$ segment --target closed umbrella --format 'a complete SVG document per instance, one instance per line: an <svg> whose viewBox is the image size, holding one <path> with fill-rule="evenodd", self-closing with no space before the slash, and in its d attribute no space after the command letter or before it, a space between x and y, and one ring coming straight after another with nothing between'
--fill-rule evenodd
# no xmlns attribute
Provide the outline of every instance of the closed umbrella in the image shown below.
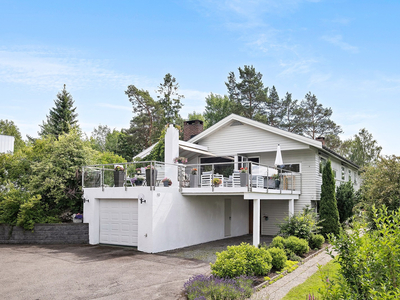
<svg viewBox="0 0 400 300"><path fill-rule="evenodd" d="M278 143L276 157L275 162L275 166L277 167L283 165L282 155L281 152L280 146Z"/></svg>

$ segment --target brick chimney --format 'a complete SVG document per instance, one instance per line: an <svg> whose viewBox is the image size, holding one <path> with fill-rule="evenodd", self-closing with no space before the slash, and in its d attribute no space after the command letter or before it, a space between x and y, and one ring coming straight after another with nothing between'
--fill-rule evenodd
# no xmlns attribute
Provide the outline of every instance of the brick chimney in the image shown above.
<svg viewBox="0 0 400 300"><path fill-rule="evenodd" d="M184 121L184 141L187 141L203 131L203 121L199 120L191 120L189 121Z"/></svg>
<svg viewBox="0 0 400 300"><path fill-rule="evenodd" d="M324 147L325 145L325 137L319 136L321 137L317 137L316 140L321 142Z"/></svg>

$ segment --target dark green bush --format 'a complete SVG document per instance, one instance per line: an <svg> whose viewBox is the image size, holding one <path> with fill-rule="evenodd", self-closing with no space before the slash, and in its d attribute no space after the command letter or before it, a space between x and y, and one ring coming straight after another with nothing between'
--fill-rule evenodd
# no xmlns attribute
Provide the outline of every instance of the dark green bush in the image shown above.
<svg viewBox="0 0 400 300"><path fill-rule="evenodd" d="M320 249L322 245L325 241L325 239L322 235L318 234L313 234L310 239L309 241L309 245L311 249L316 249L316 248Z"/></svg>
<svg viewBox="0 0 400 300"><path fill-rule="evenodd" d="M301 239L298 238L294 236L289 236L285 241L285 248L286 248L292 251L297 255L302 255L308 252L309 250L309 248L307 240Z"/></svg>
<svg viewBox="0 0 400 300"><path fill-rule="evenodd" d="M301 262L303 259L297 255L292 251L287 249L285 249L285 252L287 256L287 260Z"/></svg>
<svg viewBox="0 0 400 300"><path fill-rule="evenodd" d="M273 248L269 248L268 251L270 254L272 258L272 265L276 270L280 270L284 268L287 260L287 257L284 250L280 248L272 247Z"/></svg>
<svg viewBox="0 0 400 300"><path fill-rule="evenodd" d="M243 243L238 246L228 246L227 250L217 253L217 258L215 263L211 265L212 274L219 277L226 278L226 277L233 278L243 275L254 276L259 276L266 275L272 267L271 262L272 258L268 250L256 247L246 243Z"/></svg>
<svg viewBox="0 0 400 300"><path fill-rule="evenodd" d="M284 238L281 236L276 236L272 241L270 246L273 247L284 249L285 247L285 238Z"/></svg>
<svg viewBox="0 0 400 300"><path fill-rule="evenodd" d="M279 235L286 237L293 236L304 239L309 240L312 234L319 232L318 219L317 214L313 210L306 207L301 213L297 213L290 217L284 219L283 223L277 225L280 227Z"/></svg>

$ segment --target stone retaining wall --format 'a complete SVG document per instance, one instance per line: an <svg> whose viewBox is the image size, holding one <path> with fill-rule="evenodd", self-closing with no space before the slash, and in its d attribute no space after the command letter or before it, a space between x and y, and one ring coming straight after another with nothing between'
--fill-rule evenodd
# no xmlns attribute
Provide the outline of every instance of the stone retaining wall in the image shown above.
<svg viewBox="0 0 400 300"><path fill-rule="evenodd" d="M0 244L89 244L89 223L68 223L66 224L36 224L33 232L16 226L0 225Z"/></svg>

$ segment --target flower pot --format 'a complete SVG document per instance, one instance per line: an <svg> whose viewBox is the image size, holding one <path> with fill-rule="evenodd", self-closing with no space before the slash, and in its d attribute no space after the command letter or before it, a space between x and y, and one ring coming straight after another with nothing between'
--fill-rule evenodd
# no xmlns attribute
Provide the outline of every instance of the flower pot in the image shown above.
<svg viewBox="0 0 400 300"><path fill-rule="evenodd" d="M157 170L155 169L146 169L146 185L149 186L152 184L154 186L156 184L157 174Z"/></svg>
<svg viewBox="0 0 400 300"><path fill-rule="evenodd" d="M280 180L276 179L275 182L275 189L279 189L280 185Z"/></svg>
<svg viewBox="0 0 400 300"><path fill-rule="evenodd" d="M137 186L142 186L143 182L144 181L136 181L135 184Z"/></svg>
<svg viewBox="0 0 400 300"><path fill-rule="evenodd" d="M73 218L73 223L82 223L83 221L83 219L79 219Z"/></svg>
<svg viewBox="0 0 400 300"><path fill-rule="evenodd" d="M114 171L114 186L117 187L123 187L124 185L125 172L123 171Z"/></svg>
<svg viewBox="0 0 400 300"><path fill-rule="evenodd" d="M214 184L214 187L219 187L221 185L219 184Z"/></svg>
<svg viewBox="0 0 400 300"><path fill-rule="evenodd" d="M193 173L190 177L190 186L191 188L198 187L199 179L198 180L198 175L193 175Z"/></svg>
<svg viewBox="0 0 400 300"><path fill-rule="evenodd" d="M169 182L168 181L164 181L164 183L163 181L164 187L169 187Z"/></svg>
<svg viewBox="0 0 400 300"><path fill-rule="evenodd" d="M246 187L248 184L248 173L240 173L240 186L242 187Z"/></svg>

